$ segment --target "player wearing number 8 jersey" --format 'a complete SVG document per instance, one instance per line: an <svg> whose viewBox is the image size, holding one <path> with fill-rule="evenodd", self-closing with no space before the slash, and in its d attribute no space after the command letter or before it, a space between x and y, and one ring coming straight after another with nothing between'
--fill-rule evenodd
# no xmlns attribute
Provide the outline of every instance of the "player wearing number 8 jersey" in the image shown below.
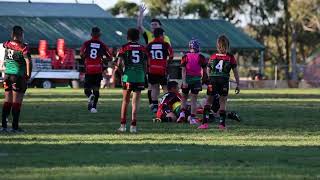
<svg viewBox="0 0 320 180"><path fill-rule="evenodd" d="M173 59L174 53L173 55L173 50L170 44L164 41L164 30L161 28L156 28L154 31L154 35L155 39L148 44L146 48L149 54L150 58L149 57L148 77L149 87L151 87L151 92L152 104L151 106L152 112L156 113L158 108L158 98L160 94L160 84L164 92L168 91L167 90L168 73L167 71L168 67L168 63L170 63Z"/></svg>
<svg viewBox="0 0 320 180"><path fill-rule="evenodd" d="M99 27L93 27L91 34L92 38L83 44L80 50L80 57L84 60L85 68L85 75L84 92L88 99L88 110L92 113L97 113L97 103L100 95L99 91L100 85L102 78L104 55L109 60L111 60L112 56L110 52L108 47L100 40L101 33Z"/></svg>
<svg viewBox="0 0 320 180"><path fill-rule="evenodd" d="M134 134L137 130L136 128L137 116L137 112L139 107L141 92L144 88L146 68L147 66L148 54L144 46L143 46L138 43L139 39L139 30L134 28L128 30L127 37L128 43L122 46L118 52L117 56L118 60L118 64L119 70L122 70L123 96L121 111L121 125L118 131L121 132L126 132L126 118L127 110L130 99L131 92L133 92L132 105L132 119L130 128L130 132Z"/></svg>
<svg viewBox="0 0 320 180"><path fill-rule="evenodd" d="M223 35L218 38L217 43L217 47L218 53L213 54L210 58L208 64L208 68L209 82L207 92L208 97L207 100L207 104L204 108L203 124L198 129L208 129L208 123L210 108L213 103L213 99L217 99L219 102L220 107L219 110L219 129L225 129L226 109L226 105L229 88L230 71L233 70L234 75L237 85L236 90L236 94L240 93L239 84L239 78L237 66L237 62L232 54L228 53L229 47L229 39ZM219 99L213 97L219 97Z"/></svg>

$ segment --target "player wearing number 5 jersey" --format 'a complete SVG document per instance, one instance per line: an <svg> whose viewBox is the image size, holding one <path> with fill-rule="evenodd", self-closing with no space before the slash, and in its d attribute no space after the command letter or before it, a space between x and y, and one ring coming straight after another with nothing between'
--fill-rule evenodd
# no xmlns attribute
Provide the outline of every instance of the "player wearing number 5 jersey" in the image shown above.
<svg viewBox="0 0 320 180"><path fill-rule="evenodd" d="M149 87L151 87L151 93L152 103L151 108L152 112L156 113L158 108L158 98L160 94L160 84L164 92L168 91L167 90L168 74L168 63L170 63L173 59L174 53L173 55L173 50L170 44L164 41L164 30L161 28L156 28L154 31L154 35L155 39L148 44L146 48L148 52L150 57L149 60L148 75L148 79Z"/></svg>
<svg viewBox="0 0 320 180"><path fill-rule="evenodd" d="M128 43L122 46L118 52L117 56L118 60L118 64L119 70L122 70L123 96L121 111L121 125L118 131L121 132L126 132L126 118L127 110L130 99L131 92L133 92L132 105L132 119L130 128L130 132L133 133L137 132L136 126L137 122L137 112L139 108L141 92L144 88L145 80L145 76L147 65L148 56L145 47L138 43L139 39L139 30L134 28L128 30L127 37Z"/></svg>
<svg viewBox="0 0 320 180"><path fill-rule="evenodd" d="M88 99L88 110L92 113L97 113L97 103L100 95L99 91L100 85L102 78L104 55L109 60L111 60L112 56L110 52L108 47L100 40L101 33L99 27L93 27L91 34L92 38L83 44L80 50L80 57L84 60L85 68L85 75L84 92Z"/></svg>
<svg viewBox="0 0 320 180"><path fill-rule="evenodd" d="M198 129L208 129L208 123L210 108L213 103L213 97L221 97L217 99L220 105L219 112L219 129L225 129L226 109L226 105L229 88L230 71L233 70L234 75L237 85L236 90L236 94L240 93L239 84L239 78L237 66L237 62L232 54L228 53L229 47L229 39L223 35L218 38L217 43L217 47L218 53L213 54L210 58L208 64L208 72L210 83L209 81L207 93L208 97L207 104L204 108L204 112L203 123Z"/></svg>

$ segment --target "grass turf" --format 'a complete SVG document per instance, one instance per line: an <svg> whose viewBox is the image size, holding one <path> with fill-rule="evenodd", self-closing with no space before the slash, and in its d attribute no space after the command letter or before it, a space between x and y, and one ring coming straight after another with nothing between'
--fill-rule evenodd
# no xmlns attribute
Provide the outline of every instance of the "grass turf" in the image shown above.
<svg viewBox="0 0 320 180"><path fill-rule="evenodd" d="M119 120L121 97L121 90L102 90L98 107L99 113L95 114L89 114L86 109L86 99L81 90L61 89L44 90L40 89L29 89L23 106L21 126L28 131L24 134L18 134L0 135L0 180L23 179L31 180L42 179L73 179L77 180L112 179L266 179L315 179L320 178L320 111L320 89L301 90L297 89L269 90L243 90L239 96L231 95L228 109L237 111L242 117L244 121L240 123L228 120L228 131L223 132L216 130L216 124L211 124L211 129L204 131L198 131L196 127L185 124L153 124L148 109L147 100L144 93L138 120L138 134L119 134L115 132L119 125Z"/></svg>

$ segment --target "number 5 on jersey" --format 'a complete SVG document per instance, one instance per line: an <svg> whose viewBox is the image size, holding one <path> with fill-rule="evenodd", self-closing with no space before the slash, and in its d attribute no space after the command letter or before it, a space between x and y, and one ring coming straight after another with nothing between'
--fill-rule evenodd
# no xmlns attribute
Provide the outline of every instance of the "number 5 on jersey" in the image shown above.
<svg viewBox="0 0 320 180"><path fill-rule="evenodd" d="M220 72L222 72L223 68L223 60L218 61L220 62L214 67Z"/></svg>
<svg viewBox="0 0 320 180"><path fill-rule="evenodd" d="M134 51L136 50L132 51L132 62L135 63L135 64L140 62L140 58L139 51Z"/></svg>

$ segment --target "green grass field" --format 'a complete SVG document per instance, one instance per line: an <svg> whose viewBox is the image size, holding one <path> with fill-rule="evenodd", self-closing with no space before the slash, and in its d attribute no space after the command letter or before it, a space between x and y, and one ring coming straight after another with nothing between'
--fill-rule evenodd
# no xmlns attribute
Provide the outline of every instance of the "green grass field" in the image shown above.
<svg viewBox="0 0 320 180"><path fill-rule="evenodd" d="M0 180L21 179L26 180L49 179L66 179L83 180L106 179L253 179L320 179L320 89L302 90L297 89L291 90L243 90L239 96L231 95L228 109L237 111L242 117L243 123L227 120L228 130L223 132L216 129L216 124L212 124L209 130L201 131L187 124L153 124L148 109L146 96L143 97L138 121L139 134L119 134L115 132L119 125L121 90L103 90L98 107L99 114L89 114L86 109L86 100L81 90L61 89L46 90L40 89L29 89L24 103L21 126L28 132L23 134L0 135Z"/></svg>

